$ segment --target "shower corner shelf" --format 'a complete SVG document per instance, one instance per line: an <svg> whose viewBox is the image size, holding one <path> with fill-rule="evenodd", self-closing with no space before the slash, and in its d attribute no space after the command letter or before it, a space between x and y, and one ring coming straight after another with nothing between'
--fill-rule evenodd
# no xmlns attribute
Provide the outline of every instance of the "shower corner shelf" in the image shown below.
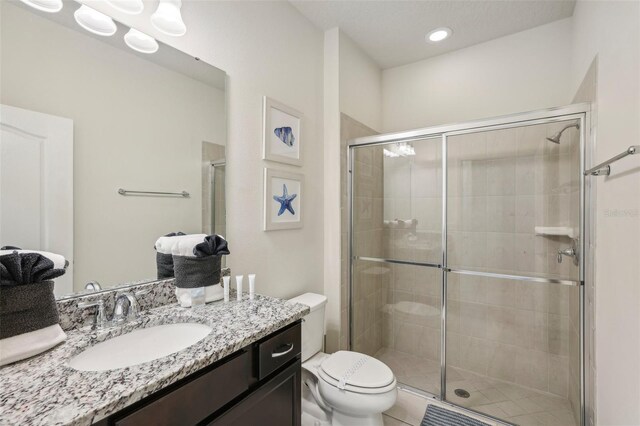
<svg viewBox="0 0 640 426"><path fill-rule="evenodd" d="M564 236L570 238L575 238L577 237L576 233L573 228L569 227L555 227L535 226L535 234L543 236Z"/></svg>

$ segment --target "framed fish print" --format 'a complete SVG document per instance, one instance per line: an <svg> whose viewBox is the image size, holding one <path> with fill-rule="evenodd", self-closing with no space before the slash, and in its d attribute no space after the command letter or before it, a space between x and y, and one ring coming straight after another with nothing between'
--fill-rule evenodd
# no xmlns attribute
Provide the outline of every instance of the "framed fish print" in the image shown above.
<svg viewBox="0 0 640 426"><path fill-rule="evenodd" d="M264 129L263 140L263 159L299 166L302 166L300 130L302 114L294 109L265 96L263 103L263 125Z"/></svg>
<svg viewBox="0 0 640 426"><path fill-rule="evenodd" d="M300 174L266 168L264 170L264 231L302 228L303 224L302 214L303 190L303 184L304 176Z"/></svg>

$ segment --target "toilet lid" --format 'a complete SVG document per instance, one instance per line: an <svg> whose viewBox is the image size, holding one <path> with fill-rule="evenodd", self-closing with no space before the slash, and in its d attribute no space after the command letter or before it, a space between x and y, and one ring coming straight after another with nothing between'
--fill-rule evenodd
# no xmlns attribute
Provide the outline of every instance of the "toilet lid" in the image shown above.
<svg viewBox="0 0 640 426"><path fill-rule="evenodd" d="M327 358L321 363L320 370L323 376L334 385L341 389L346 389L350 387L364 388L368 389L385 387L395 382L395 378L390 368L380 361L370 356L360 353L348 351L338 351Z"/></svg>

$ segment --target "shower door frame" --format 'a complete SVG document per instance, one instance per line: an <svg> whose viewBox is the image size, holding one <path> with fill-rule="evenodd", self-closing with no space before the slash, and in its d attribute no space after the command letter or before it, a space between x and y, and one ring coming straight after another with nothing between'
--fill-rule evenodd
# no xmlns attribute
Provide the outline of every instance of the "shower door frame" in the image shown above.
<svg viewBox="0 0 640 426"><path fill-rule="evenodd" d="M436 126L406 131L356 138L347 141L347 158L348 174L347 178L348 222L348 312L349 326L348 345L350 350L353 346L353 331L354 325L353 300L354 260L361 260L428 267L441 269L441 318L440 335L441 339L440 370L441 383L439 396L404 384L398 385L413 392L445 402L465 411L482 415L503 423L506 421L446 400L447 336L447 273L454 273L487 276L524 281L576 286L579 290L579 305L580 425L586 425L585 336L585 282L593 279L593 265L589 265L588 272L585 263L585 259L591 259L590 254L592 223L594 216L594 205L591 201L586 207L586 198L592 201L591 186L584 175L587 163L591 164L593 145L591 141L591 106L588 102L570 105L454 124ZM447 260L447 228L448 178L447 137L464 134L573 120L580 121L580 181L579 226L580 230L579 251L579 276L578 281L521 275L496 274L487 272L471 271L458 268L449 268ZM411 142L441 138L442 172L442 222L441 263L412 262L399 259L388 259L354 256L353 233L354 224L353 207L354 185L354 149L370 146L379 146L403 142Z"/></svg>

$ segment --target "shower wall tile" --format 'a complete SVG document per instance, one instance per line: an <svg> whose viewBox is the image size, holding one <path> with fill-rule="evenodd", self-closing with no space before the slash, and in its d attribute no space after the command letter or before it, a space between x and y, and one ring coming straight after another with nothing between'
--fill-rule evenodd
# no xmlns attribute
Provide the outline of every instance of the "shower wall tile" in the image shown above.
<svg viewBox="0 0 640 426"><path fill-rule="evenodd" d="M516 364L517 348L511 345L501 344L492 345L488 363L488 368L487 375L490 377L511 382L515 382L516 374Z"/></svg>
<svg viewBox="0 0 640 426"><path fill-rule="evenodd" d="M359 219L354 230L354 244L357 249L372 256L380 256L384 253L382 224L384 185L381 149L356 150L355 163L354 212ZM382 308L386 302L389 277L379 273L369 265L355 264L353 294L353 341L354 349L372 355L381 348L385 338L384 319ZM376 132L344 114L341 114L341 175L340 180L341 192L341 320L338 345L340 349L347 349L349 340L349 320L348 279L349 275L348 248L348 190L347 140L358 137L374 135Z"/></svg>
<svg viewBox="0 0 640 426"><path fill-rule="evenodd" d="M487 188L486 193L488 195L495 195L499 196L510 195L515 195L515 191L516 187L515 182L515 169L516 161L512 158L499 158L486 161Z"/></svg>
<svg viewBox="0 0 640 426"><path fill-rule="evenodd" d="M514 196L496 195L498 196L490 196L486 197L486 207L487 205L486 217L491 219L487 221L486 230L492 232L515 232L516 222L516 197ZM472 230L480 231L483 229L473 229Z"/></svg>
<svg viewBox="0 0 640 426"><path fill-rule="evenodd" d="M558 395L568 395L569 377L566 373L569 369L569 357L551 356L549 359L549 392Z"/></svg>
<svg viewBox="0 0 640 426"><path fill-rule="evenodd" d="M486 153L489 158L506 158L518 156L517 141L517 129L504 129L485 133L486 147Z"/></svg>
<svg viewBox="0 0 640 426"><path fill-rule="evenodd" d="M519 347L516 359L515 373L516 377L515 382L518 384L540 390L547 391L548 385L549 355L546 353Z"/></svg>
<svg viewBox="0 0 640 426"><path fill-rule="evenodd" d="M461 334L460 337L460 358L458 366L466 370L475 372L482 375L487 375L491 350L491 343L485 339L476 338Z"/></svg>

